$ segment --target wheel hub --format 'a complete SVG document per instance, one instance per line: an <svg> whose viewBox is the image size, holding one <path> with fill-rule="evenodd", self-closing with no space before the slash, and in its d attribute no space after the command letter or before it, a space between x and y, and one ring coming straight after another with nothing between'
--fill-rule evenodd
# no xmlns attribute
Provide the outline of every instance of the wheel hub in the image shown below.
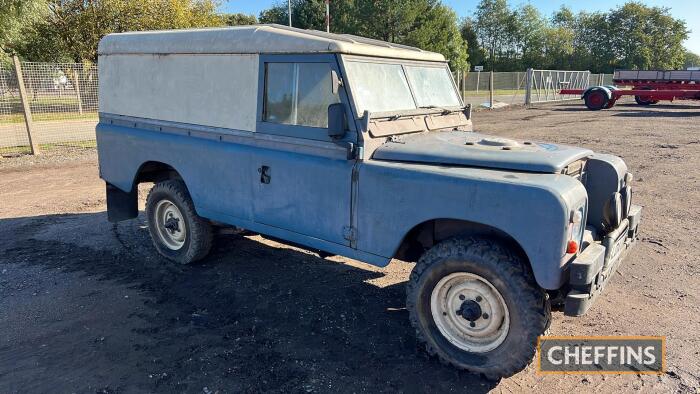
<svg viewBox="0 0 700 394"><path fill-rule="evenodd" d="M476 353L482 353L490 351L501 345L508 334L510 323L508 308L500 292L485 278L469 272L455 272L444 277L437 282L431 293L431 311L433 320L441 334L453 345L463 350Z"/></svg>
<svg viewBox="0 0 700 394"><path fill-rule="evenodd" d="M460 309L455 312L464 319L468 321L473 322L480 318L482 315L482 310L478 302L471 300L465 300L461 305Z"/></svg>
<svg viewBox="0 0 700 394"><path fill-rule="evenodd" d="M165 220L164 227L172 234L179 231L179 219L176 218L172 216L170 216Z"/></svg>
<svg viewBox="0 0 700 394"><path fill-rule="evenodd" d="M155 208L154 219L156 223L157 233L161 242L168 248L172 250L179 250L185 243L187 235L186 226L183 215L179 208L171 201L165 199L158 202Z"/></svg>

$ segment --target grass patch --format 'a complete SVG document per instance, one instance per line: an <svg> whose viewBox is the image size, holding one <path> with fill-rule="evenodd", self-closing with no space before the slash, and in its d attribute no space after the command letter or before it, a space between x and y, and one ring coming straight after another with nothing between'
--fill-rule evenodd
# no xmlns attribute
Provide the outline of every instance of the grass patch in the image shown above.
<svg viewBox="0 0 700 394"><path fill-rule="evenodd" d="M527 90L509 89L498 89L493 91L495 96L501 95L525 95ZM472 91L471 90L462 92L464 97L487 97L491 94L487 88L486 90Z"/></svg>
<svg viewBox="0 0 700 394"><path fill-rule="evenodd" d="M66 95L65 97L47 96L38 96L34 98L30 99L30 105L39 107L40 106L53 106L57 105L70 106L78 106L78 99L74 96ZM17 106L22 106L21 101L19 97L15 96L16 97L6 97L2 99L6 104Z"/></svg>
<svg viewBox="0 0 700 394"><path fill-rule="evenodd" d="M79 120L97 120L98 116L97 112L85 112L81 114L74 112L48 112L46 113L32 113L32 119L34 122L45 121L56 121ZM24 123L24 116L21 112L16 114L4 115L0 115L0 124L5 124Z"/></svg>
<svg viewBox="0 0 700 394"><path fill-rule="evenodd" d="M69 148L78 148L85 149L96 148L96 140L85 140L83 141L78 141L55 143L51 143L39 144L39 151L50 151ZM5 155L18 155L31 154L31 150L29 146L16 146L14 147L6 147L0 148L0 156Z"/></svg>

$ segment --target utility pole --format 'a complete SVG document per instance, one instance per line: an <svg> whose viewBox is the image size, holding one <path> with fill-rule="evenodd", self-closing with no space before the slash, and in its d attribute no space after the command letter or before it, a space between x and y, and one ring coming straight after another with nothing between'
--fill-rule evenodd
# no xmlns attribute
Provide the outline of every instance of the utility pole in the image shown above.
<svg viewBox="0 0 700 394"><path fill-rule="evenodd" d="M289 27L292 27L292 21L291 4L291 0L288 0L288 21Z"/></svg>
<svg viewBox="0 0 700 394"><path fill-rule="evenodd" d="M325 23L326 21L326 29L327 33L330 33L330 10L329 6L330 0L325 0L326 14Z"/></svg>

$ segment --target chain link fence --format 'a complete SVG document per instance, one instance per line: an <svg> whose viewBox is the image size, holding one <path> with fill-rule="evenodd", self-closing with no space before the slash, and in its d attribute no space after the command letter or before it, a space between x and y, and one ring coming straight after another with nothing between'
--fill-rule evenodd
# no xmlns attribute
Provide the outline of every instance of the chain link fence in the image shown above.
<svg viewBox="0 0 700 394"><path fill-rule="evenodd" d="M493 72L493 83L491 83L491 72L482 72L454 73L455 80L466 104L471 104L475 107L496 107L504 105L523 105L527 103L528 89L530 90L531 103L540 103L581 98L577 96L563 96L558 93L562 89L583 89L593 85L612 85L613 74L591 74L587 71L539 70L530 70L532 82L528 86L528 72Z"/></svg>
<svg viewBox="0 0 700 394"><path fill-rule="evenodd" d="M98 105L97 92L98 80L97 67L93 65L74 63L51 63L15 62L20 67L0 65L0 154L6 155L30 153L34 150L38 151L65 147L80 148L95 147L95 129L98 119ZM18 75L22 76L21 83Z"/></svg>
<svg viewBox="0 0 700 394"><path fill-rule="evenodd" d="M525 100L527 72L493 72L493 101L496 103L502 103L510 105L517 104L523 104ZM475 107L482 106L491 107L491 72L469 72L458 76L458 82L465 104L471 104Z"/></svg>
<svg viewBox="0 0 700 394"><path fill-rule="evenodd" d="M604 74L600 73L602 74L591 74L590 77L590 84L592 85L599 86L614 85L613 78L613 74Z"/></svg>

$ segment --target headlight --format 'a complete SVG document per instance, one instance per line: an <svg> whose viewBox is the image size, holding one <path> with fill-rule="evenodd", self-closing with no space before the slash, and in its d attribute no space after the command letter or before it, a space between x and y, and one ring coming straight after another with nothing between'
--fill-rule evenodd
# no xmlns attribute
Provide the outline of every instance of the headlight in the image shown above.
<svg viewBox="0 0 700 394"><path fill-rule="evenodd" d="M566 250L567 254L577 253L579 251L582 241L583 235L585 228L584 218L585 210L585 205L572 212L570 219L569 228L568 238Z"/></svg>
<svg viewBox="0 0 700 394"><path fill-rule="evenodd" d="M572 226L571 239L579 241L583 238L583 232L585 227L583 221L584 211L584 207L577 209L572 216Z"/></svg>

